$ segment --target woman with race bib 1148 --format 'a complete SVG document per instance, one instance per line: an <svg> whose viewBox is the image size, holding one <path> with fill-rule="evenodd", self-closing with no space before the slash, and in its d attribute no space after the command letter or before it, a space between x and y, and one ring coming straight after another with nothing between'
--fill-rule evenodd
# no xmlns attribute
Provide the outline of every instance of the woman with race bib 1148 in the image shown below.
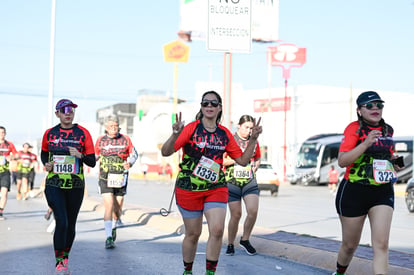
<svg viewBox="0 0 414 275"><path fill-rule="evenodd" d="M41 159L48 173L46 179L44 192L49 206L52 210L55 218L56 224L53 240L56 262L56 273L65 274L69 274L68 265L69 254L75 237L75 233L77 217L82 203L84 194L85 182L83 171L83 163L93 168L96 163L93 141L88 130L81 126L73 123L76 105L70 100L66 99L62 99L57 102L55 116L61 120L59 124L47 130L44 134L42 144Z"/></svg>

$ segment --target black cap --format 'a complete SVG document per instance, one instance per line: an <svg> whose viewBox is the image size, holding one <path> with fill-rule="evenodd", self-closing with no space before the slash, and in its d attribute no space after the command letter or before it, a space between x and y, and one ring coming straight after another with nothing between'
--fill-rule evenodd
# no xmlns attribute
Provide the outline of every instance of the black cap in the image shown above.
<svg viewBox="0 0 414 275"><path fill-rule="evenodd" d="M358 97L356 101L357 105L360 106L364 104L376 101L383 102L384 102L376 92L372 91L368 91L361 93Z"/></svg>

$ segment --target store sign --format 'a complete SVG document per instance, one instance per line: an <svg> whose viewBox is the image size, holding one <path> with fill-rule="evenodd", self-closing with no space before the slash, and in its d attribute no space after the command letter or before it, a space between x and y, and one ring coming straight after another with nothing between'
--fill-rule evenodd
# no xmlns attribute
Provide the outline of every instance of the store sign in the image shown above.
<svg viewBox="0 0 414 275"><path fill-rule="evenodd" d="M187 62L189 57L189 55L190 47L188 46L184 43L180 41L174 41L167 44L163 46L164 60L166 62Z"/></svg>
<svg viewBox="0 0 414 275"><path fill-rule="evenodd" d="M286 97L286 106L285 103L285 99L283 96L282 98L278 98L264 99L260 99L254 100L254 112L260 113L261 112L268 112L269 110L269 102L270 104L270 109L272 112L285 111L285 105L286 107L286 111L290 111L291 109L291 97Z"/></svg>

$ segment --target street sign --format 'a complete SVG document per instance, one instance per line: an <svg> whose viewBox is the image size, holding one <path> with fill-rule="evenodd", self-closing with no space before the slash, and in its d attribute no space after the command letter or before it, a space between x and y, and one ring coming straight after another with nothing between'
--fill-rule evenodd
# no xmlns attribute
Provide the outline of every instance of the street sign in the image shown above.
<svg viewBox="0 0 414 275"><path fill-rule="evenodd" d="M163 47L164 59L165 62L187 62L189 57L189 55L190 47L188 46L184 43L178 40L177 40L164 45Z"/></svg>
<svg viewBox="0 0 414 275"><path fill-rule="evenodd" d="M251 7L252 14L251 18L251 33L252 41L266 42L279 41L279 0L252 0ZM202 40L206 42L208 26L208 1L204 0L180 0L180 9L179 36L184 37L189 40ZM230 0L223 0L220 2L230 2ZM234 0L231 2L239 2Z"/></svg>
<svg viewBox="0 0 414 275"><path fill-rule="evenodd" d="M303 65L306 61L306 48L300 48L295 45L291 44L280 44L282 45L272 47L268 47L269 54L270 60L267 61L273 66L280 66L280 64L285 63L290 63L299 64Z"/></svg>
<svg viewBox="0 0 414 275"><path fill-rule="evenodd" d="M233 52L250 52L252 40L251 35L251 20L252 16L251 5L252 7L251 0L208 0L208 20L207 43L207 49L210 51Z"/></svg>

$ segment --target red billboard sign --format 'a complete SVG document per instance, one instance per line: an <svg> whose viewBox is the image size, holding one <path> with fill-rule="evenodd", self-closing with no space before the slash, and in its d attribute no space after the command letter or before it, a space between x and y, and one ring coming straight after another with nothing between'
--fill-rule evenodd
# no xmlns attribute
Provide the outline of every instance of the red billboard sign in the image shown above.
<svg viewBox="0 0 414 275"><path fill-rule="evenodd" d="M270 102L270 107L272 112L283 111L285 111L285 98L271 98L270 101L268 100L270 99L260 99L254 100L254 112L267 112L269 109L269 102ZM286 97L286 111L289 111L291 108L291 97Z"/></svg>

